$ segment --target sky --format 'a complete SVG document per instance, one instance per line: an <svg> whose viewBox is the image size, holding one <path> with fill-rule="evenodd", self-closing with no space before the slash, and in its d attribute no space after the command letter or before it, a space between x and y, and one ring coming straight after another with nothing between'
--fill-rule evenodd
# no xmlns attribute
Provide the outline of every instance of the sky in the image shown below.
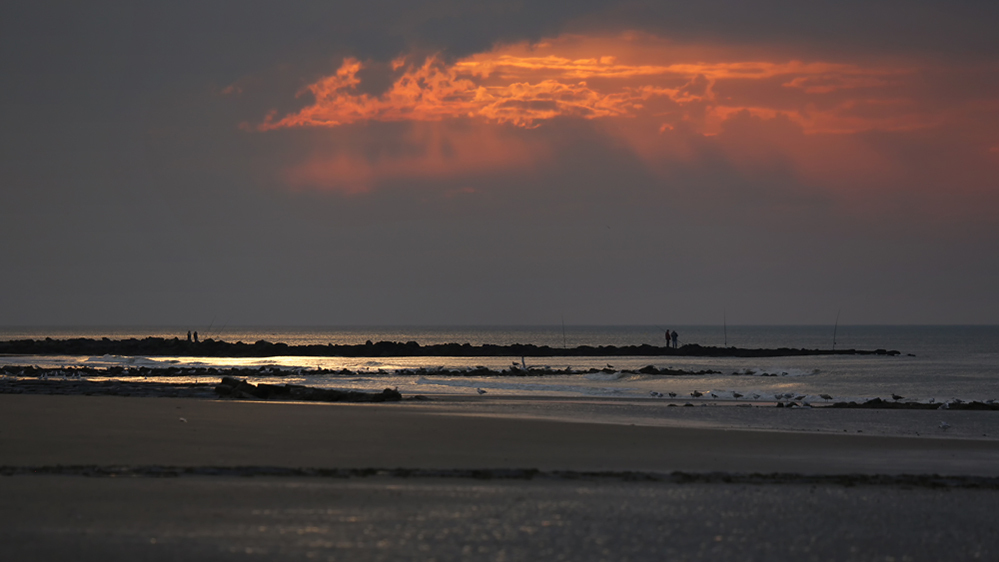
<svg viewBox="0 0 999 562"><path fill-rule="evenodd" d="M999 324L999 3L983 1L705 1L701 2L376 0L361 2L285 1L61 2L13 0L0 6L0 325L337 325L722 324L875 324Z"/></svg>

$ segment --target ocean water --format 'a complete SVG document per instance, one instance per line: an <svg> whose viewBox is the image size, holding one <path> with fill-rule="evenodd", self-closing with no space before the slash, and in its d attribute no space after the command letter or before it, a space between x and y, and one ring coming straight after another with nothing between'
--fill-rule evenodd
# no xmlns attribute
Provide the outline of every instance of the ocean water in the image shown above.
<svg viewBox="0 0 999 562"><path fill-rule="evenodd" d="M0 365L88 366L280 367L283 376L259 376L255 382L290 383L332 388L368 390L396 387L405 394L478 394L479 389L498 396L615 397L656 400L652 393L676 393L678 398L699 402L774 401L776 395L792 394L820 404L824 393L838 401L902 395L907 400L930 401L999 399L999 326L616 326L326 327L149 327L0 327L0 340L31 338L102 338L185 337L188 329L198 330L201 337L250 343L260 340L293 344L358 344L367 341L416 341L422 344L446 343L495 344L528 343L555 347L587 345L661 345L664 327L678 331L680 344L761 348L887 349L902 352L897 356L825 356L770 358L682 358L631 357L487 358L415 357L384 358L294 357L251 358L22 356L0 358ZM501 371L525 360L528 367L603 369L613 372L545 376L453 377L434 374L438 369L469 369L480 365ZM647 365L695 371L711 369L721 374L673 377L621 373ZM316 369L354 370L352 376L312 374ZM690 393L704 393L695 400Z"/></svg>

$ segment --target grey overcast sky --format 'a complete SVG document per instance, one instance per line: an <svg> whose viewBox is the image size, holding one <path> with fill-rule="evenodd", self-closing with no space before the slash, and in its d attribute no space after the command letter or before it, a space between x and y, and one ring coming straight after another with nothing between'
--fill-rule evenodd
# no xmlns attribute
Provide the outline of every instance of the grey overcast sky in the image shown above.
<svg viewBox="0 0 999 562"><path fill-rule="evenodd" d="M999 323L999 3L980 1L709 1L695 2L369 0L364 2L283 1L59 2L14 0L0 9L0 325L197 324L219 317L234 325L480 324L715 324L795 324L850 323Z"/></svg>

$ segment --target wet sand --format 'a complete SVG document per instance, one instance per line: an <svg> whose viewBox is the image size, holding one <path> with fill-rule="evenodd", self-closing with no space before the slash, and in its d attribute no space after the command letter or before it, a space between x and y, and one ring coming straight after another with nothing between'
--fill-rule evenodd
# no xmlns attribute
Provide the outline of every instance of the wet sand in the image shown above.
<svg viewBox="0 0 999 562"><path fill-rule="evenodd" d="M0 538L4 560L149 561L310 560L388 561L403 560L509 560L630 561L694 560L727 561L764 560L934 561L955 560L995 560L999 553L999 537L992 519L999 491L912 489L888 486L735 485L683 485L639 482L535 481L481 481L441 479L204 478L92 478L48 476L0 478Z"/></svg>
<svg viewBox="0 0 999 562"><path fill-rule="evenodd" d="M256 466L345 468L410 468L414 469L529 468L548 470L669 472L673 471L780 472L819 474L930 474L999 476L999 440L944 437L907 437L845 433L740 430L684 426L683 420L660 420L660 425L586 422L543 418L515 402L489 410L486 402L440 401L364 405L217 401L189 399L0 395L0 466L99 465ZM669 408L678 416L696 417L702 413L681 408ZM541 404L554 416L561 403ZM928 424L936 423L936 412L926 412ZM979 418L999 418L990 412L982 412ZM762 409L744 415L771 415ZM601 419L592 405L590 411L593 419Z"/></svg>
<svg viewBox="0 0 999 562"><path fill-rule="evenodd" d="M510 559L621 560L728 560L796 558L830 560L957 560L994 558L999 552L999 537L991 513L999 497L994 484L984 488L872 483L857 478L811 484L793 479L761 484L628 480L626 471L758 473L999 476L999 440L991 438L892 436L892 426L932 420L933 412L858 412L880 435L789 430L801 425L782 421L775 430L732 429L747 420L805 420L784 414L822 415L833 412L779 412L769 408L662 408L669 416L654 415L649 404L564 401L455 400L370 404L263 403L191 399L24 395L0 395L0 463L12 476L0 477L0 533L5 560L235 560L254 556L291 560L491 560ZM402 468L431 470L528 468L551 472L575 471L576 476L534 479L408 478L386 475L350 478L241 476L84 477L58 466L115 467ZM961 412L969 420L992 432L994 412ZM615 471L616 477L589 477L585 471ZM31 467L54 469L33 476Z"/></svg>

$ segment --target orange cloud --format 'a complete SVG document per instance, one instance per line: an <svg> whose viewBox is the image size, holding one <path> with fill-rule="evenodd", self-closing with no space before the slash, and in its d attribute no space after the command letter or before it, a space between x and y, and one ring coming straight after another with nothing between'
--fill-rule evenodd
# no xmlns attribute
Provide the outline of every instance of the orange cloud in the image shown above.
<svg viewBox="0 0 999 562"><path fill-rule="evenodd" d="M281 116L271 114L255 128L261 131L304 127L337 130L382 122L409 124L408 141L421 148L372 159L346 142L291 169L286 179L294 185L315 185L357 192L386 179L410 177L445 177L540 163L549 156L542 141L531 141L530 131L558 118L586 120L630 146L654 169L670 161L697 158L707 139L736 166L751 171L778 161L812 184L859 185L857 179L883 178L900 184L906 181L905 164L860 140L858 134L872 132L903 134L943 127L985 128L996 119L996 104L977 98L949 71L915 61L803 61L781 55L778 48L766 52L707 45L683 45L650 35L631 33L613 37L566 35L536 44L499 45L489 51L450 62L435 56L419 59L403 56L391 61L392 83L382 94L364 93L360 78L365 62L346 58L336 73L313 83L299 93L310 101L303 109ZM943 82L934 94L927 85L932 75ZM986 154L994 153L994 140L983 147Z"/></svg>
<svg viewBox="0 0 999 562"><path fill-rule="evenodd" d="M355 59L346 59L336 74L307 87L316 102L295 114L274 121L272 116L259 126L260 130L307 126L333 127L363 121L437 121L450 118L479 117L495 122L527 127L557 116L578 116L587 118L617 116L628 114L632 104L628 96L603 94L588 87L584 80L573 83L548 78L537 82L513 82L499 87L482 85L471 79L479 73L489 73L488 69L470 69L461 64L448 66L432 56L419 65L411 67L396 81L388 92L380 96L354 93L360 82L357 75L363 64Z"/></svg>
<svg viewBox="0 0 999 562"><path fill-rule="evenodd" d="M594 40L588 58L570 56L587 46L586 38L569 36L538 45L521 44L504 46L448 64L434 56L412 64L402 57L392 62L393 70L404 70L385 93L376 96L357 92L363 62L346 58L336 73L306 87L300 94L310 94L315 102L297 112L277 119L272 114L257 129L264 130L293 127L334 127L363 121L430 121L470 118L531 128L556 117L601 118L656 116L658 108L672 110L674 118L699 121L702 133L717 133L720 123L732 114L746 110L759 115L785 114L811 132L848 132L871 129L895 129L926 125L927 119L908 114L889 119L858 119L853 109L860 103L891 105L899 101L871 95L872 90L888 88L912 73L912 69L823 62L740 60L707 61L662 61L654 65L649 45L661 47L663 59L670 59L671 43L658 38L632 34L613 42ZM786 97L785 92L797 91L797 107L762 107L733 95L719 95L718 84L731 83L734 89L747 81L770 88L772 98ZM846 91L860 93L845 98L834 95Z"/></svg>
<svg viewBox="0 0 999 562"><path fill-rule="evenodd" d="M395 135L390 145L378 133L348 128L319 147L303 161L285 171L283 179L290 186L296 188L331 188L346 193L364 192L378 182L419 178L455 178L463 175L502 170L510 167L523 168L547 157L549 150L543 143L517 137L517 131L491 127L479 127L441 122L414 123Z"/></svg>

